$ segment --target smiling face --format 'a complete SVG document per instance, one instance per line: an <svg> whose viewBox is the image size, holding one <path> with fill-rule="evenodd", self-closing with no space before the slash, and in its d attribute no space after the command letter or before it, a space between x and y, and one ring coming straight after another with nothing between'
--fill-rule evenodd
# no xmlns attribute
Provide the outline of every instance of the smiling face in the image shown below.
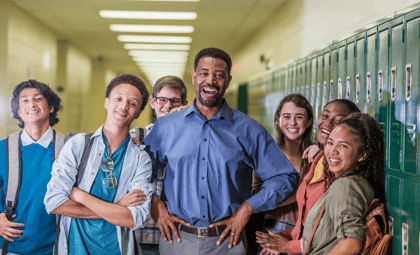
<svg viewBox="0 0 420 255"><path fill-rule="evenodd" d="M129 127L132 121L140 116L141 111L140 106L142 102L142 96L139 90L135 87L129 84L124 83L117 86L113 88L109 95L105 100L105 108L108 110L106 124L115 125L119 127Z"/></svg>
<svg viewBox="0 0 420 255"><path fill-rule="evenodd" d="M318 133L318 140L320 144L325 145L328 138L331 132L338 123L343 119L349 115L349 111L347 107L343 104L336 102L337 103L332 103L326 106L322 112L321 116L318 120L317 135Z"/></svg>
<svg viewBox="0 0 420 255"><path fill-rule="evenodd" d="M174 108L180 107L180 106L188 104L187 100L183 101L180 105L173 105L170 100L164 104L163 105L159 103L152 97L150 97L149 100L151 107L155 110L157 117L160 117L168 114ZM162 97L169 99L177 99L182 100L182 97L181 90L172 88L167 86L164 86L156 95L157 98Z"/></svg>
<svg viewBox="0 0 420 255"><path fill-rule="evenodd" d="M336 179L351 169L353 169L359 161L363 160L366 155L359 153L359 147L360 147L354 134L350 133L350 128L344 125L340 125L333 130L330 135L325 146L324 151L329 167L329 170L334 173Z"/></svg>
<svg viewBox="0 0 420 255"><path fill-rule="evenodd" d="M285 102L280 112L280 117L276 119L276 122L286 139L292 140L300 140L308 127L309 127L312 121L307 119L307 113L305 109L301 107L297 107L293 102Z"/></svg>
<svg viewBox="0 0 420 255"><path fill-rule="evenodd" d="M53 106L49 106L47 101L38 89L34 88L25 88L20 92L19 99L19 105L18 114L26 126L33 124L41 125L44 124L49 125L49 116L54 110Z"/></svg>
<svg viewBox="0 0 420 255"><path fill-rule="evenodd" d="M207 107L216 107L221 106L223 97L226 90L230 82L231 78L227 71L227 66L226 62L221 59L209 57L204 57L199 60L196 70L192 72L192 81L195 88L196 95L198 99L196 103L198 107L201 105Z"/></svg>

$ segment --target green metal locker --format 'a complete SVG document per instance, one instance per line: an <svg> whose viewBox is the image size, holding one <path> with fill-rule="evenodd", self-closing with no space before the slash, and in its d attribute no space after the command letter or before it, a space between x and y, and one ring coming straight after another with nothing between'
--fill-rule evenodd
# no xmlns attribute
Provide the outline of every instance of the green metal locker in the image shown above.
<svg viewBox="0 0 420 255"><path fill-rule="evenodd" d="M418 157L419 148L418 137L418 117L419 112L417 108L420 102L419 97L419 83L420 37L420 10L405 15L405 32L403 33L405 45L404 82L403 86L405 101L405 117L403 130L404 144L404 161L403 172L408 175L403 177L403 200L401 217L402 221L408 229L408 238L406 239L403 232L403 249L407 248L409 254L420 254L420 221L419 217L420 213L420 177ZM404 247L406 241L409 247Z"/></svg>
<svg viewBox="0 0 420 255"><path fill-rule="evenodd" d="M323 69L322 90L322 97L321 104L320 108L321 112L326 103L329 101L330 95L330 73L331 59L331 55L330 48L326 48L323 52Z"/></svg>
<svg viewBox="0 0 420 255"><path fill-rule="evenodd" d="M311 66L310 73L311 71L310 78L310 98L307 98L312 106L313 107L314 115L313 137L315 141L316 135L316 129L318 117L317 119L317 113L315 105L316 101L316 91L317 73L318 65L317 56L318 55L314 54L310 56Z"/></svg>
<svg viewBox="0 0 420 255"><path fill-rule="evenodd" d="M338 48L335 44L331 47L330 68L329 88L330 89L328 102L337 99L337 90L338 92L337 85L338 65Z"/></svg>
<svg viewBox="0 0 420 255"><path fill-rule="evenodd" d="M346 64L347 57L346 42L345 40L341 42L337 45L338 51L338 58L337 87L337 99L341 99L345 98L345 94L346 76Z"/></svg>
<svg viewBox="0 0 420 255"><path fill-rule="evenodd" d="M355 90L355 71L356 49L356 38L354 37L350 37L352 38L347 39L347 58L346 62L347 62L346 70L345 91L345 96L344 98L352 101L356 103Z"/></svg>
<svg viewBox="0 0 420 255"><path fill-rule="evenodd" d="M248 94L247 90L248 84L245 83L238 86L238 110L246 114L248 114Z"/></svg>
<svg viewBox="0 0 420 255"><path fill-rule="evenodd" d="M296 93L297 89L297 63L295 62L294 61L291 65L290 63L292 71L291 84L291 91L292 93Z"/></svg>
<svg viewBox="0 0 420 255"><path fill-rule="evenodd" d="M324 55L322 50L318 53L317 60L317 66L316 87L316 95L314 111L314 119L318 119L322 111L322 104L323 88L323 83L324 63Z"/></svg>
<svg viewBox="0 0 420 255"><path fill-rule="evenodd" d="M367 30L367 35L366 44L367 42L366 50L367 48L366 57L366 68L365 85L366 95L365 99L366 103L367 113L371 116L378 120L377 104L378 104L378 94L376 93L377 89L377 60L378 44L377 31L377 27Z"/></svg>
<svg viewBox="0 0 420 255"><path fill-rule="evenodd" d="M363 32L356 35L356 50L355 54L356 58L355 81L354 80L355 88L355 102L359 108L363 113L367 113L366 94L366 69L365 71L366 63L366 54L367 48L366 35L366 31Z"/></svg>
<svg viewBox="0 0 420 255"><path fill-rule="evenodd" d="M311 96L311 59L309 56L305 61L305 94L304 94L308 101L310 102Z"/></svg>
<svg viewBox="0 0 420 255"><path fill-rule="evenodd" d="M304 70L305 68L305 64L304 60L300 59L297 64L297 69L298 67L297 74L297 85L296 83L297 89L298 87L297 93L304 95L305 87L305 74Z"/></svg>

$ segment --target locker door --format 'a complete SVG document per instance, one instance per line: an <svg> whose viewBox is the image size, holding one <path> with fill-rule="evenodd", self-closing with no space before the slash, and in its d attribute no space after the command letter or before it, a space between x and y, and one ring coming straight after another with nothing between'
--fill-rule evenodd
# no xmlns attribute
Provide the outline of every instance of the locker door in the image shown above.
<svg viewBox="0 0 420 255"><path fill-rule="evenodd" d="M320 111L322 112L322 110L325 105L329 100L330 96L330 82L329 84L330 78L330 77L331 55L330 50L329 48L328 48L324 50L323 63L324 67L323 68L323 73L322 92L322 103L320 107Z"/></svg>
<svg viewBox="0 0 420 255"><path fill-rule="evenodd" d="M293 73L293 69L292 65L288 65L287 67L286 78L286 95L288 95L292 93L292 85Z"/></svg>
<svg viewBox="0 0 420 255"><path fill-rule="evenodd" d="M346 58L347 53L346 46L346 42L344 41L338 44L338 65L337 94L337 99L341 99L345 98L345 94L346 76L346 64L347 56Z"/></svg>
<svg viewBox="0 0 420 255"><path fill-rule="evenodd" d="M404 60L404 45L403 38L404 28L403 19L402 17L391 22L391 36L389 68L390 88L390 97L389 120L390 124L389 131L389 167L387 170L389 181L388 191L390 199L389 206L391 212L391 217L395 215L394 222L394 252L397 254L406 254L406 248L402 244L403 229L402 229L403 223L401 215L401 208L403 200L403 196L402 192L403 186L402 172L403 162L403 146L402 148L403 139L402 135L404 118L404 101L405 97L403 88ZM399 187L398 192L395 188Z"/></svg>
<svg viewBox="0 0 420 255"><path fill-rule="evenodd" d="M238 90L238 110L246 114L248 114L248 94L247 90L248 84L246 83L244 84L239 85Z"/></svg>
<svg viewBox="0 0 420 255"><path fill-rule="evenodd" d="M345 96L344 98L352 101L356 104L355 95L355 60L356 60L355 56L357 51L356 50L356 46L355 37L351 37L353 38L347 39L347 70L345 84Z"/></svg>
<svg viewBox="0 0 420 255"><path fill-rule="evenodd" d="M281 95L281 99L285 96L286 84L285 86L286 81L285 72L286 69L285 68L281 68L279 71L279 82Z"/></svg>
<svg viewBox="0 0 420 255"><path fill-rule="evenodd" d="M323 79L323 71L325 63L324 62L324 56L322 50L319 55L317 57L317 68L316 87L316 96L315 100L314 117L316 119L318 119L322 111L322 105Z"/></svg>
<svg viewBox="0 0 420 255"><path fill-rule="evenodd" d="M366 77L365 73L366 59L366 50L367 46L366 39L366 31L357 35L356 38L356 69L355 82L354 80L355 86L355 102L359 108L363 113L367 113L366 96Z"/></svg>
<svg viewBox="0 0 420 255"><path fill-rule="evenodd" d="M327 101L327 102L337 99L337 82L338 62L338 48L335 46L333 46L331 50L330 60L330 72L329 88L330 89L329 93L329 97Z"/></svg>
<svg viewBox="0 0 420 255"><path fill-rule="evenodd" d="M405 108L404 135L404 172L408 176L404 176L403 187L403 201L401 217L403 223L407 224L408 230L408 241L404 236L403 241L408 243L408 247L402 244L403 248L407 248L408 254L415 254L419 255L420 251L419 235L420 227L419 217L420 186L419 182L420 176L418 157L419 153L418 132L418 117L419 112L417 108L419 105L419 65L420 53L419 49L420 41L419 37L420 21L420 10L418 10L406 15L406 32L403 34L406 35L405 42L406 47L405 56L404 84L403 88L405 97Z"/></svg>
<svg viewBox="0 0 420 255"><path fill-rule="evenodd" d="M308 101L310 102L311 96L311 88L310 90L311 84L311 59L309 58L306 59L305 70L305 94L304 94Z"/></svg>
<svg viewBox="0 0 420 255"><path fill-rule="evenodd" d="M365 97L367 109L367 113L371 116L378 120L377 103L378 99L376 91L377 91L377 60L377 27L374 28L367 31L367 38L366 43L367 41L366 63L365 88L366 94L365 92L366 97Z"/></svg>
<svg viewBox="0 0 420 255"><path fill-rule="evenodd" d="M316 99L316 91L317 71L317 66L318 64L316 55L315 55L311 57L311 68L310 91L311 95L310 98L310 102L314 111L314 120L313 133L313 138L315 138L317 122L318 119L316 115L317 115L316 106L315 107Z"/></svg>
<svg viewBox="0 0 420 255"><path fill-rule="evenodd" d="M297 65L295 61L291 66L292 66L292 77L291 88L292 86L291 92L293 93L297 93Z"/></svg>
<svg viewBox="0 0 420 255"><path fill-rule="evenodd" d="M304 71L305 67L305 63L304 60L300 60L298 67L298 83L297 85L299 89L299 93L303 95L304 95L305 91L305 75Z"/></svg>

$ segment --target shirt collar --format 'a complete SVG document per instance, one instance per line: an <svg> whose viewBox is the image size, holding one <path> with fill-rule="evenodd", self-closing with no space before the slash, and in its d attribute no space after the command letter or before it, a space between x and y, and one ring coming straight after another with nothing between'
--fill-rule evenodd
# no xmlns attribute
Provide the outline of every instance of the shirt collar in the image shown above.
<svg viewBox="0 0 420 255"><path fill-rule="evenodd" d="M225 99L223 99L223 104L221 109L216 116L215 116L210 119L219 119L223 118L227 119L233 126L234 121L233 120L233 110L229 106ZM198 109L196 108L195 103L197 99L194 99L192 103L186 110L183 116L184 117L185 117L193 113L194 112L198 115L202 115Z"/></svg>
<svg viewBox="0 0 420 255"><path fill-rule="evenodd" d="M48 147L51 142L53 138L53 131L50 125L47 131L46 131L38 141L34 141L29 135L26 131L27 130L23 129L21 137L21 139L23 146L27 146L36 143L34 144L38 144L45 148L49 148Z"/></svg>

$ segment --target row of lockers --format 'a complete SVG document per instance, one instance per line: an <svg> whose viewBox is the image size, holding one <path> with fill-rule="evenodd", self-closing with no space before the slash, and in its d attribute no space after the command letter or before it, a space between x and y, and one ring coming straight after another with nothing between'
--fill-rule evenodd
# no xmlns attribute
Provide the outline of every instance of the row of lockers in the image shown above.
<svg viewBox="0 0 420 255"><path fill-rule="evenodd" d="M390 213L391 232L394 237L394 245L393 254L420 254L420 174L418 158L420 150L418 137L420 114L419 74L420 50L420 9L399 16L389 21L366 30L301 59L292 62L273 71L264 74L248 83L248 114L262 123L268 129L272 131L274 112L280 100L286 95L292 93L302 93L311 103L314 110L314 134L316 134L316 121L319 117L323 107L329 101L340 98L352 100L362 111L376 118L385 134L386 178L387 206Z"/></svg>

